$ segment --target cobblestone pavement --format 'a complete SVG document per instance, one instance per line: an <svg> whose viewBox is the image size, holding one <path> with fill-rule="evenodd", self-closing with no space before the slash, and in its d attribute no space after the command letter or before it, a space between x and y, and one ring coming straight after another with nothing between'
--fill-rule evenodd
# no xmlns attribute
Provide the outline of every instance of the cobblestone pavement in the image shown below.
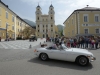
<svg viewBox="0 0 100 75"><path fill-rule="evenodd" d="M100 49L94 50L90 50L96 57L96 61L92 62L92 63L85 67L83 67L79 66L74 63L63 61L56 60L42 61L33 54L33 50L41 46L34 46L34 48L32 49L23 50L17 49L19 50L7 49L0 49L0 75L100 75ZM51 43L46 43L49 44Z"/></svg>
<svg viewBox="0 0 100 75"><path fill-rule="evenodd" d="M0 49L28 49L30 46L30 44L32 48L33 47L39 44L40 44L40 41L42 43L47 40L43 39L38 39L38 40L33 42L29 42L29 40L20 40L12 41L8 41L0 42Z"/></svg>

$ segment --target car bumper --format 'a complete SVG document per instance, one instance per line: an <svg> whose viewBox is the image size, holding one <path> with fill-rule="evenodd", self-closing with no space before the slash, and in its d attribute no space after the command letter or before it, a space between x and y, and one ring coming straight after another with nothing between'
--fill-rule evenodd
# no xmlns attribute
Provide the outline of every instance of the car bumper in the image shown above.
<svg viewBox="0 0 100 75"><path fill-rule="evenodd" d="M96 57L91 57L90 60L90 62L92 62L96 60Z"/></svg>

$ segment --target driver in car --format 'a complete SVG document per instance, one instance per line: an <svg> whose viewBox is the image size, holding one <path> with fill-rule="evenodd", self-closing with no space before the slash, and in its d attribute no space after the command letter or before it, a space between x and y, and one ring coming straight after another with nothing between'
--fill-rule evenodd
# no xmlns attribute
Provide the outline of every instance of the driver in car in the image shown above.
<svg viewBox="0 0 100 75"><path fill-rule="evenodd" d="M57 44L53 44L52 48L53 46L53 49L58 49Z"/></svg>
<svg viewBox="0 0 100 75"><path fill-rule="evenodd" d="M63 43L59 43L58 49L59 48L61 51L63 49L62 44Z"/></svg>

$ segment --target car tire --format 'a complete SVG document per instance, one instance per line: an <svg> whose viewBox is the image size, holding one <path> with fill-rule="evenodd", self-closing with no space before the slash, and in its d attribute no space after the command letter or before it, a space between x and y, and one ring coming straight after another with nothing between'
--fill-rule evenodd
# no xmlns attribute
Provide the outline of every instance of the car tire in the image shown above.
<svg viewBox="0 0 100 75"><path fill-rule="evenodd" d="M88 58L84 56L79 56L81 57L78 57L76 61L78 65L83 66L87 66L89 63L89 59Z"/></svg>
<svg viewBox="0 0 100 75"><path fill-rule="evenodd" d="M42 53L40 54L40 58L43 62L44 61L48 60L48 55L46 53Z"/></svg>

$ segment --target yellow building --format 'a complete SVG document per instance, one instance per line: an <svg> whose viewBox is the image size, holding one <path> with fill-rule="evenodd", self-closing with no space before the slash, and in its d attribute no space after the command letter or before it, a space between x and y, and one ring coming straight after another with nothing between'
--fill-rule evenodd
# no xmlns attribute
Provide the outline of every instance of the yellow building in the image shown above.
<svg viewBox="0 0 100 75"><path fill-rule="evenodd" d="M82 36L96 35L100 35L100 8L90 7L89 8L87 4L87 7L80 9L75 10L65 21L63 24L65 25L64 28L64 35L67 37Z"/></svg>
<svg viewBox="0 0 100 75"><path fill-rule="evenodd" d="M29 24L25 22L22 18L19 17L18 15L15 13L11 9L9 9L8 5L5 4L0 0L0 36L2 39L6 39L8 37L14 38L16 40L16 38L18 35L20 35L19 33L20 33L20 31L22 31L25 28L25 26L29 26ZM22 34L21 35L22 35Z"/></svg>
<svg viewBox="0 0 100 75"><path fill-rule="evenodd" d="M55 38L57 34L58 36L58 29L57 25L54 25L55 30L55 34L54 36Z"/></svg>

